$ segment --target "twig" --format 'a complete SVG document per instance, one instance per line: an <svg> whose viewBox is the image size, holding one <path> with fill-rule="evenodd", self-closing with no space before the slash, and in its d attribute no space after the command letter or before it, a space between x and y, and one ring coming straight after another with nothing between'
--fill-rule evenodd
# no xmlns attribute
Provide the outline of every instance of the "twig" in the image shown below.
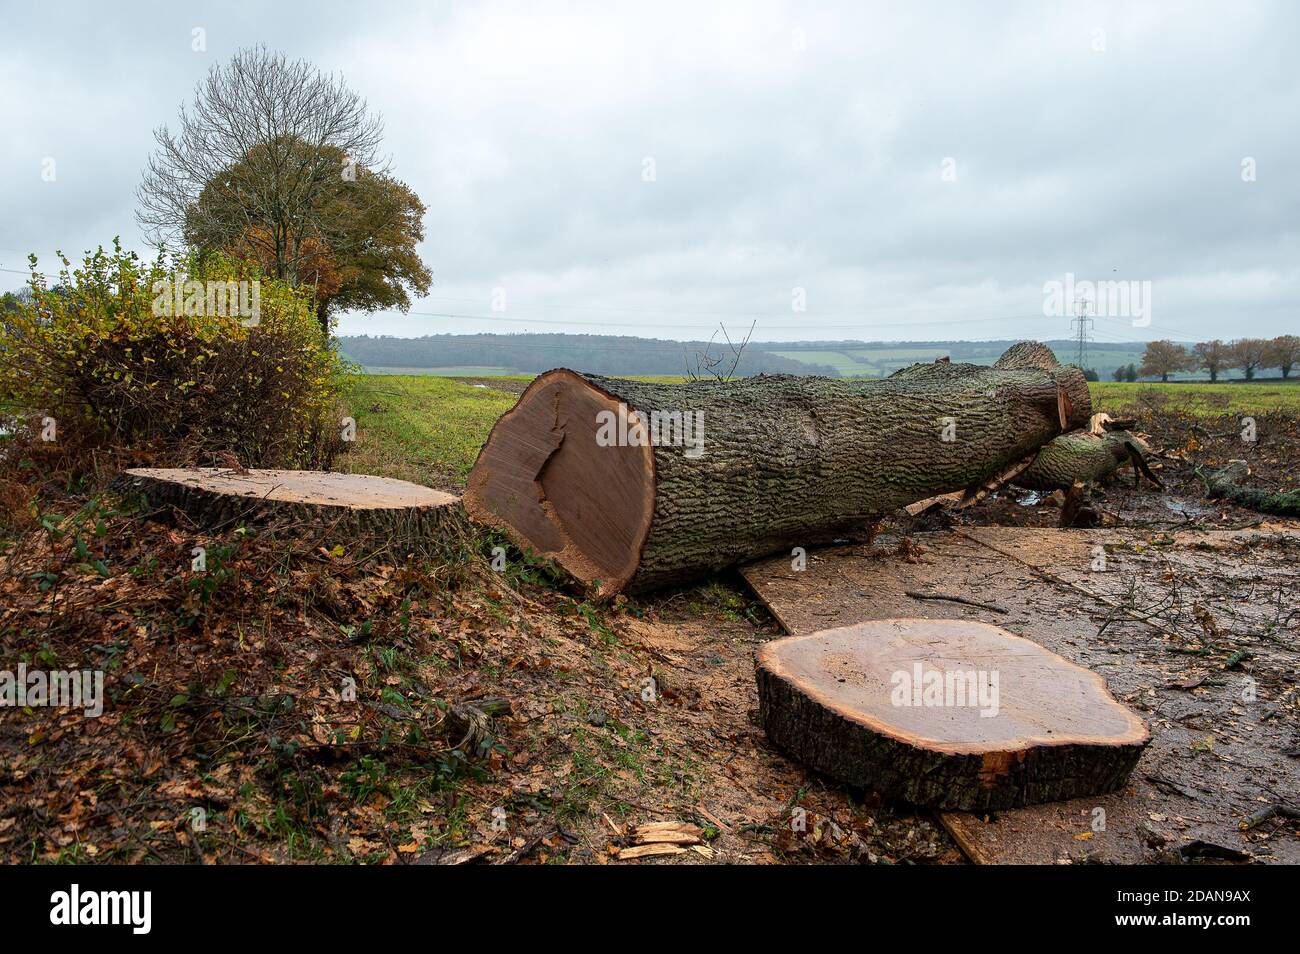
<svg viewBox="0 0 1300 954"><path fill-rule="evenodd" d="M904 594L916 600L930 600L947 601L983 609L1005 615L1009 613L1007 609L997 605L985 603L959 596L939 593L930 593L908 590Z"/></svg>

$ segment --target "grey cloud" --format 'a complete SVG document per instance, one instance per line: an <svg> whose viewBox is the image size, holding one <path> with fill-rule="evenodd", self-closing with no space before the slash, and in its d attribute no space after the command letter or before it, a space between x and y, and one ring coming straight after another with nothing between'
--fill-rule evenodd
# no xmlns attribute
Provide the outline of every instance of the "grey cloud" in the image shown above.
<svg viewBox="0 0 1300 954"><path fill-rule="evenodd" d="M1300 76L1291 47L1300 16L1291 4L856 4L700 4L409 6L326 3L167 5L129 16L95 3L11 11L12 41L0 56L6 141L0 152L0 264L14 268L24 251L79 250L119 234L138 247L133 194L155 125L169 123L211 62L258 40L344 74L385 118L395 171L429 204L424 252L438 284L415 311L477 315L487 320L392 315L344 318L344 332L413 334L529 328L516 319L602 321L610 331L677 337L705 337L719 318L759 317L759 338L969 338L1067 334L1042 316L1042 282L1064 276L1151 280L1156 319L1149 329L1099 321L1102 340L1295 333L1297 242ZM511 310L495 316L488 302L494 286L506 287ZM793 286L807 288L809 312L789 311ZM40 161L56 156L58 183L40 182ZM1247 155L1258 162L1258 182L1242 182L1239 165ZM194 26L207 30L207 53L189 49ZM955 182L940 177L944 158L956 160ZM656 182L641 181L646 157L655 160ZM21 277L0 271L0 287L16 287Z"/></svg>

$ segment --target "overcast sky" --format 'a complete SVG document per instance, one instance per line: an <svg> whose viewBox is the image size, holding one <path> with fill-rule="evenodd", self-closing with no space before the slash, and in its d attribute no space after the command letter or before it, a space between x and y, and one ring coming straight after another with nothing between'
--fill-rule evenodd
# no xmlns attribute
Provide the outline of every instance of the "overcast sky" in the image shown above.
<svg viewBox="0 0 1300 954"><path fill-rule="evenodd" d="M1045 282L1096 280L1150 282L1150 325L1125 314L1096 319L1096 341L1300 334L1300 5L1293 3L816 3L452 4L167 2L141 13L104 3L5 3L0 69L0 269L23 269L30 250L52 271L54 248L75 254L118 235L142 251L133 196L157 126L170 123L210 65L257 41L341 74L384 118L393 169L428 205L423 253L436 285L408 314L345 315L339 332L407 335L479 331L576 331L695 338L758 321L756 339L964 339L1069 336L1070 315L1044 316ZM21 287L22 276L0 270L0 290ZM493 310L493 289L504 289L505 312ZM194 51L194 29L202 28L207 50Z"/></svg>

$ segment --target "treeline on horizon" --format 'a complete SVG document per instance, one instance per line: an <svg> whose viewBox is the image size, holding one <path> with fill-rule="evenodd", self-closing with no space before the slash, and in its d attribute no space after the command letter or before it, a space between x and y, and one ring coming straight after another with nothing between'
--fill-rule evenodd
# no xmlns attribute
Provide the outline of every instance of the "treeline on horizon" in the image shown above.
<svg viewBox="0 0 1300 954"><path fill-rule="evenodd" d="M676 341L647 338L580 334L547 333L508 335L487 334L426 336L413 339L384 336L340 336L338 345L346 357L367 367L406 368L501 367L533 375L557 367L571 367L598 374L683 375L695 369L708 376L702 356L723 360L724 369L731 366L732 349L726 341ZM789 359L766 351L751 342L742 349L735 374L779 373L836 376L834 367Z"/></svg>
<svg viewBox="0 0 1300 954"><path fill-rule="evenodd" d="M394 368L436 368L479 367L502 368L522 373L537 373L564 366L610 375L679 375L700 369L702 354L729 364L731 349L726 341L681 341L625 336L562 333L486 334L465 335L447 334L410 338L390 336L340 336L338 345L348 358L367 367ZM836 367L814 361L795 360L777 353L831 351L850 349L880 349L905 351L912 348L943 349L954 360L990 363L1019 339L976 341L875 341L842 339L833 341L750 341L743 347L736 374L782 373L840 376ZM1134 344L1091 343L1090 352L1132 351ZM1046 341L1064 360L1075 343L1067 340Z"/></svg>

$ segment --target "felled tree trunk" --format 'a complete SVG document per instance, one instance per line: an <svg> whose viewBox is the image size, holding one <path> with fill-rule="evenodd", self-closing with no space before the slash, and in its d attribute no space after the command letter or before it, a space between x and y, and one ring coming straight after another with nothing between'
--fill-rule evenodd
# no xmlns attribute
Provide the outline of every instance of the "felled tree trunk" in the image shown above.
<svg viewBox="0 0 1300 954"><path fill-rule="evenodd" d="M1011 481L1017 485L1036 490L1070 489L1075 482L1087 485L1100 484L1111 478L1125 463L1135 466L1135 483L1141 473L1159 486L1159 482L1146 466L1142 455L1150 450L1140 439L1124 431L1109 431L1099 435L1086 432L1063 434L1044 446L1030 466Z"/></svg>
<svg viewBox="0 0 1300 954"><path fill-rule="evenodd" d="M555 561L602 596L689 581L749 559L863 533L881 514L929 496L977 485L1090 417L1087 383L1079 369L1059 366L1048 347L1024 342L1008 350L993 367L941 362L902 369L884 380L864 381L792 376L761 376L735 381L667 385L608 378L560 369L539 376L494 428L469 479L464 505L472 519L506 528L519 544Z"/></svg>
<svg viewBox="0 0 1300 954"><path fill-rule="evenodd" d="M756 668L761 714L766 733L774 743L813 768L842 781L898 799L945 810L993 810L1113 792L1125 783L1150 738L1140 718L1112 698L1100 677L1026 639L987 624L957 620L893 619L870 622L768 642L759 649Z"/></svg>
<svg viewBox="0 0 1300 954"><path fill-rule="evenodd" d="M218 531L244 526L257 527L315 542L341 545L349 555L435 553L466 526L462 506L455 496L401 480L370 476L327 472L222 468L140 468L124 471L113 483L114 491L143 497L152 508L178 510L198 527Z"/></svg>
<svg viewBox="0 0 1300 954"><path fill-rule="evenodd" d="M1212 499L1222 499L1241 507L1272 515L1295 517L1300 517L1300 490L1284 491L1269 491L1245 486L1237 482L1247 475L1248 469L1244 462L1233 462L1226 467L1207 475L1197 471L1206 485L1207 496Z"/></svg>

